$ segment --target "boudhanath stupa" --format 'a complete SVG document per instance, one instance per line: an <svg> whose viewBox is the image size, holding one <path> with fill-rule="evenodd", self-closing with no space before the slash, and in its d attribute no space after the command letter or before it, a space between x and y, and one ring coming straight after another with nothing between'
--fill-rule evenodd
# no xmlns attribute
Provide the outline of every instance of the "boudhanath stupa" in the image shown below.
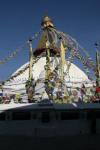
<svg viewBox="0 0 100 150"><path fill-rule="evenodd" d="M46 45L47 41L49 46L50 52L50 62L51 60L50 67L50 71L52 72L61 61L60 52L59 54L60 48L55 40L55 38L52 32L49 28L50 27L50 28L54 27L52 23L52 19L50 19L47 10L46 13L45 18L44 18L41 20L41 24L43 29L43 31L38 43L37 44L36 48L33 52L34 58L35 56L34 60L35 62L35 59L47 49ZM73 90L69 87L82 87L83 82L85 86L86 87L92 87L93 85L88 78L88 76L78 67L75 64L71 63L71 65L69 69L68 68L68 73L64 75L63 82L64 80L63 90L67 91L66 90L66 88L69 90ZM43 93L40 95L38 94L34 97L44 99L45 98L49 99L47 94L45 90L45 83L43 82L45 79L45 75L46 71L45 66L46 68L46 55L44 55L32 66L33 70L32 74L35 82L39 79L42 81L40 83L36 83L35 90L38 93ZM13 94L20 93L26 93L26 89L25 84L26 80L28 80L29 76L29 68L26 70L21 74L12 80L6 83L5 83L4 87L5 89L3 93L9 93ZM61 78L61 64L60 66L56 72L56 73L55 77L50 81L53 83L54 83L54 81L62 79ZM23 70L24 67L29 65L29 62L28 62L23 65L17 70L12 74L12 76L16 75L17 72L21 70ZM62 90L58 88L58 85L56 85L52 93L56 96L58 91L59 92ZM66 71L70 62L68 61L66 62L65 60L64 64L64 68L63 72L67 72ZM27 94L22 95L23 99L27 99ZM77 94L79 95L80 98L81 96L81 94ZM53 57L56 56L55 58ZM9 87L8 89L6 88ZM47 26L48 28L46 28ZM77 81L77 85L76 83Z"/></svg>

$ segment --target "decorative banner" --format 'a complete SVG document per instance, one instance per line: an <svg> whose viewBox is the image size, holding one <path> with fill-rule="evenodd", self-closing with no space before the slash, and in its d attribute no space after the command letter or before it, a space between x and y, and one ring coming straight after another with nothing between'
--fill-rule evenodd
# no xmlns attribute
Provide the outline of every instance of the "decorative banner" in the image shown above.
<svg viewBox="0 0 100 150"><path fill-rule="evenodd" d="M5 81L3 81L3 83L8 82L11 80L14 80L14 78L20 75L29 68L29 63L28 65L23 68L23 69L19 71L14 75L9 78ZM39 60L41 56L45 55L44 51L39 57L34 60L33 64L35 64L35 63L39 61L37 60Z"/></svg>
<svg viewBox="0 0 100 150"><path fill-rule="evenodd" d="M66 34L64 34L64 33L59 31L55 29L52 29L53 32L54 30L56 34L60 34L64 41L65 41L66 38L67 42L66 40L67 44L69 40L69 44L73 45L71 44L73 44L71 40L69 39L71 39L77 44L77 48L78 50L78 46L82 48L81 49L85 52L88 57L90 61L89 63L91 64L91 68L92 68L94 73L96 76L96 72L94 72L95 69L96 71L96 68L92 60L89 56L89 55L86 51L86 50L81 47L78 43L77 41L76 43L76 40L70 36ZM81 61L83 62L87 62L85 61L87 60L81 57ZM79 57L80 59L80 55L76 55ZM51 29L51 28L50 27L50 29ZM77 52L77 54L78 54L78 53ZM88 64L87 63L87 65L88 65Z"/></svg>
<svg viewBox="0 0 100 150"><path fill-rule="evenodd" d="M0 66L6 62L9 60L7 59L10 59L16 54L24 47L28 44L29 44L30 40L27 41L27 42L18 49L15 51L9 56L2 61L0 61ZM40 34L42 30L40 30L36 35L31 38L31 40L32 40Z"/></svg>
<svg viewBox="0 0 100 150"><path fill-rule="evenodd" d="M43 30L45 27L52 26L54 28L53 24L50 22L45 22L47 23L43 23L42 26Z"/></svg>

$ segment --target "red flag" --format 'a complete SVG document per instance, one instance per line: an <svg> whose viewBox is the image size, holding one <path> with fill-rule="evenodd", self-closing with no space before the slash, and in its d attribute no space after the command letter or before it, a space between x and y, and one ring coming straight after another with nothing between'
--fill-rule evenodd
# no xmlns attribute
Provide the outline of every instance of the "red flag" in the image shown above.
<svg viewBox="0 0 100 150"><path fill-rule="evenodd" d="M97 91L100 92L100 88L96 88Z"/></svg>
<svg viewBox="0 0 100 150"><path fill-rule="evenodd" d="M91 80L92 82L92 78L88 78Z"/></svg>

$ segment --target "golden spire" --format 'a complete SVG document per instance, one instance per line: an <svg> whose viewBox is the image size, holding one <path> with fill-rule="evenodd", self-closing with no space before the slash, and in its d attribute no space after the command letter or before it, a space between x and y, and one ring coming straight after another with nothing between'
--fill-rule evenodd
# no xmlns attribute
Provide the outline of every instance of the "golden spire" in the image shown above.
<svg viewBox="0 0 100 150"><path fill-rule="evenodd" d="M45 16L45 17L49 17L47 10Z"/></svg>
<svg viewBox="0 0 100 150"><path fill-rule="evenodd" d="M47 22L51 22L52 24L52 20L53 19L49 18L48 12L46 10L45 19L44 17L41 21L41 25L42 25Z"/></svg>

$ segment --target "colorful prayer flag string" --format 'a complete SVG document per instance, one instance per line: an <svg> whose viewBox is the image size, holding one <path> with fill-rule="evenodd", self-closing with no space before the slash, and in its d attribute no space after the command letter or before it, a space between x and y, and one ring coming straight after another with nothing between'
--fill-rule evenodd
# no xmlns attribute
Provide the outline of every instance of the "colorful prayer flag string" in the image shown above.
<svg viewBox="0 0 100 150"><path fill-rule="evenodd" d="M0 61L0 66L4 64L4 63L8 61L8 59L10 59L16 54L24 47L30 42L29 39L28 41L15 51L12 53L11 54L11 55L6 58L2 61ZM31 38L32 41L36 36L38 36L42 30L40 30L36 35Z"/></svg>

